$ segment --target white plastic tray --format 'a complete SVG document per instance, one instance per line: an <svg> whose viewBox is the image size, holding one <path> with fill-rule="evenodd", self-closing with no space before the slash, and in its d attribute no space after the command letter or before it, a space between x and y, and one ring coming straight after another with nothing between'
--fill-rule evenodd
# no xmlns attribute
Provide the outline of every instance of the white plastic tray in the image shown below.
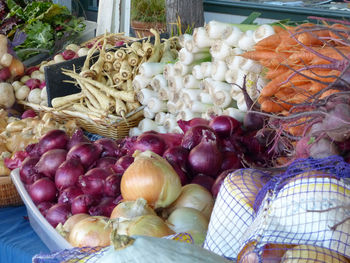
<svg viewBox="0 0 350 263"><path fill-rule="evenodd" d="M21 197L26 207L30 223L33 229L44 243L48 247L51 252L66 249L72 248L71 244L60 235L48 222L42 215L31 199L22 182L19 175L19 168L12 171L11 174L12 181L14 182L15 186Z"/></svg>

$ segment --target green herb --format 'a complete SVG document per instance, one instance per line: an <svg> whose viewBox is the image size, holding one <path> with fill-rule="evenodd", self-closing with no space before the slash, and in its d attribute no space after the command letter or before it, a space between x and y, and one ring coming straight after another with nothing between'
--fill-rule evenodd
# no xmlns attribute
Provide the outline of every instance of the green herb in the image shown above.
<svg viewBox="0 0 350 263"><path fill-rule="evenodd" d="M310 137L310 139L307 144L309 145L315 142L315 137Z"/></svg>

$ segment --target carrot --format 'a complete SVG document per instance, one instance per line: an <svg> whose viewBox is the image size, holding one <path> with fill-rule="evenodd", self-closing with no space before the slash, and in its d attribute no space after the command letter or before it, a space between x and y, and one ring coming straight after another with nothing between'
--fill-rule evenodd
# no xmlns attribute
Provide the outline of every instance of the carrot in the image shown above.
<svg viewBox="0 0 350 263"><path fill-rule="evenodd" d="M349 39L350 35L350 28L342 24L336 23L330 26L331 29L340 30L344 32L340 33L330 30L330 32L329 34L331 39L338 43L339 40ZM346 32L348 33L345 33Z"/></svg>
<svg viewBox="0 0 350 263"><path fill-rule="evenodd" d="M281 84L289 75L293 73L293 71L291 70L289 70L275 78L268 83L262 90L260 94L263 96L268 97L274 95L275 92L277 92L280 86L280 82Z"/></svg>
<svg viewBox="0 0 350 263"><path fill-rule="evenodd" d="M323 94L319 97L322 99L327 97L331 95L340 92L337 90L330 89L322 93Z"/></svg>
<svg viewBox="0 0 350 263"><path fill-rule="evenodd" d="M274 34L270 36L261 40L254 45L255 50L261 50L265 49L274 50L281 42L281 38L279 34Z"/></svg>
<svg viewBox="0 0 350 263"><path fill-rule="evenodd" d="M12 77L19 76L23 75L24 73L24 67L23 63L19 60L15 58L13 58L11 63L9 67L10 72Z"/></svg>
<svg viewBox="0 0 350 263"><path fill-rule="evenodd" d="M309 46L318 45L322 45L323 43L319 38L319 37L326 38L330 36L329 34L329 30L324 29L318 30L315 29L315 25L311 23L306 23L299 26L296 31L299 30L303 31L308 30L310 31L308 32L304 32L297 35L296 36L297 39L303 44Z"/></svg>
<svg viewBox="0 0 350 263"><path fill-rule="evenodd" d="M261 110L265 112L276 113L281 111L286 108L290 108L291 106L284 103L277 103L273 101L270 99L265 99L261 104Z"/></svg>
<svg viewBox="0 0 350 263"><path fill-rule="evenodd" d="M285 66L279 65L281 66L279 66L275 68L269 69L265 76L266 78L271 80L282 74L283 74L289 69Z"/></svg>

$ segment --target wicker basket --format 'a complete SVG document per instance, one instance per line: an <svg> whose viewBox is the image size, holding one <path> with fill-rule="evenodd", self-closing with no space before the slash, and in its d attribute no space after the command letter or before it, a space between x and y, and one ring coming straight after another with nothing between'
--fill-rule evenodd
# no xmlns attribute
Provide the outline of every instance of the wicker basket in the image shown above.
<svg viewBox="0 0 350 263"><path fill-rule="evenodd" d="M100 120L96 121L92 120L88 120L77 117L64 113L64 111L59 111L52 108L22 101L17 102L25 106L23 107L32 109L38 113L49 112L52 114L54 119L59 122L66 122L70 120L74 120L78 126L89 132L117 140L128 136L130 128L136 127L139 123L144 117L143 112L143 106L133 112L129 113L126 117L126 120L121 120L115 123L108 123L104 120Z"/></svg>
<svg viewBox="0 0 350 263"><path fill-rule="evenodd" d="M13 206L18 206L23 204L23 203L20 196L17 191L15 186L12 181L10 176L0 176L0 207Z"/></svg>

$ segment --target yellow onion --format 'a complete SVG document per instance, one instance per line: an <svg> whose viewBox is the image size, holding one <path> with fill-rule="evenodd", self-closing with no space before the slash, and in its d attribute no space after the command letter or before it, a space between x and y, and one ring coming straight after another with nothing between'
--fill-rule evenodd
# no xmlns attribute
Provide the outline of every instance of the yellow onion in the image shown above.
<svg viewBox="0 0 350 263"><path fill-rule="evenodd" d="M148 205L146 200L142 198L139 198L135 201L125 201L118 204L113 210L110 217L111 219L120 218L129 219L144 215L151 214L156 215L156 214L152 208Z"/></svg>
<svg viewBox="0 0 350 263"><path fill-rule="evenodd" d="M177 233L184 232L189 233L192 237L195 243L200 245L204 242L208 227L209 221L202 213L197 210L193 208L184 207L180 207L172 212L167 220L168 225L173 231Z"/></svg>
<svg viewBox="0 0 350 263"><path fill-rule="evenodd" d="M56 231L65 238L67 239L69 236L69 234L73 227L75 225L80 221L86 218L91 216L89 215L84 213L80 213L71 216L66 220L64 224L60 223L56 226Z"/></svg>
<svg viewBox="0 0 350 263"><path fill-rule="evenodd" d="M89 247L102 246L106 246L110 245L110 234L112 230L112 226L108 222L109 218L102 216L90 216L80 221L75 225L73 227L70 232L68 241L72 246L77 247Z"/></svg>
<svg viewBox="0 0 350 263"><path fill-rule="evenodd" d="M169 214L178 208L182 207L186 207L193 208L199 211L209 220L211 215L214 204L214 200L212 195L207 189L200 185L196 184L188 184L182 187L181 195L176 199L177 200L165 209Z"/></svg>
<svg viewBox="0 0 350 263"><path fill-rule="evenodd" d="M147 202L149 204L155 208L166 207L176 200L181 191L181 183L178 175L171 165L162 157L148 150L143 152L137 151L134 154L135 160L126 170L123 175L121 182L121 193L125 201L135 200L139 198L144 198Z"/></svg>
<svg viewBox="0 0 350 263"><path fill-rule="evenodd" d="M134 218L130 220L125 220L118 223L115 226L117 230L117 234L122 235L126 235L130 236L135 235L147 236L158 237L162 237L170 235L174 233L162 219L156 215L145 215Z"/></svg>

